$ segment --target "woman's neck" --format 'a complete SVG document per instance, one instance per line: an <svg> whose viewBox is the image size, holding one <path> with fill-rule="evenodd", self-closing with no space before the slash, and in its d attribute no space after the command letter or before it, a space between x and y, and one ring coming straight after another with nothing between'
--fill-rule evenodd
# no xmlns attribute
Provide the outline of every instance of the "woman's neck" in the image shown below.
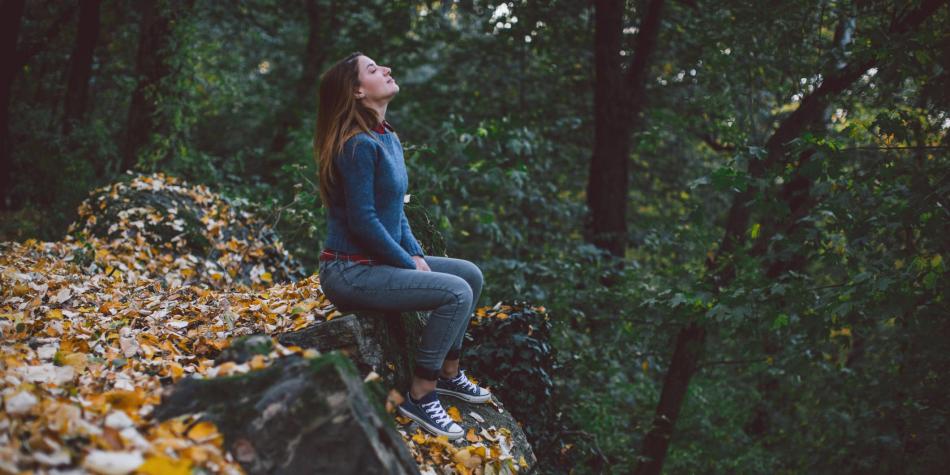
<svg viewBox="0 0 950 475"><path fill-rule="evenodd" d="M376 104L368 102L364 105L369 108L375 111L378 120L377 123L382 123L385 119L385 115L388 107L388 103L380 104Z"/></svg>

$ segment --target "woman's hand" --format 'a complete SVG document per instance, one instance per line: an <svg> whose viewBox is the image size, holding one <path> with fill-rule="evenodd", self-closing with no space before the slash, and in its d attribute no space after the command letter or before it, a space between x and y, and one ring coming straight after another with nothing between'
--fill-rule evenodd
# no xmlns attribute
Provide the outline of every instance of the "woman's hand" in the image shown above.
<svg viewBox="0 0 950 475"><path fill-rule="evenodd" d="M422 271L431 272L431 270L428 265L423 256L414 256L416 255L410 257L415 261L416 265L416 270Z"/></svg>

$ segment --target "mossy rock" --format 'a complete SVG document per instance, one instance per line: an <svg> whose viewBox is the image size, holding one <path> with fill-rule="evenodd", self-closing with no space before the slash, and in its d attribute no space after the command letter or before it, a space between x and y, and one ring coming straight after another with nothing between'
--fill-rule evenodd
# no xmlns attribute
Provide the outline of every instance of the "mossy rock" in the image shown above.
<svg viewBox="0 0 950 475"><path fill-rule="evenodd" d="M354 363L342 352L334 351L311 359L295 355L280 358L267 368L239 375L204 380L193 378L182 379L164 395L154 417L161 420L185 414L199 413L217 425L224 437L224 445L249 474L277 473L402 474L419 473L418 468L380 400L377 387L370 396L364 383Z"/></svg>

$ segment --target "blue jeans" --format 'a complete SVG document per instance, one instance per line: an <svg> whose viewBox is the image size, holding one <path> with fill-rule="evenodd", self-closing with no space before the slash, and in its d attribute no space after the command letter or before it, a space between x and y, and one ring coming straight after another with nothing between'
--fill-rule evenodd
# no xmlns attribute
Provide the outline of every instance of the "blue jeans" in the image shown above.
<svg viewBox="0 0 950 475"><path fill-rule="evenodd" d="M414 375L431 380L437 379L445 359L459 359L466 329L477 304L483 284L483 277L480 269L470 261L440 256L424 256L432 272L408 269L382 264L368 264L340 259L320 261L319 280L324 295L340 310L418 311L431 310L417 350Z"/></svg>

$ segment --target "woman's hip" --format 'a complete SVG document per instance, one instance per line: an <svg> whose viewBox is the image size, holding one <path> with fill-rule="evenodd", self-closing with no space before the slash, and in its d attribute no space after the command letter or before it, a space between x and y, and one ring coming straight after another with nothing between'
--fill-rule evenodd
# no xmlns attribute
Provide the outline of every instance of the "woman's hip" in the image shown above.
<svg viewBox="0 0 950 475"><path fill-rule="evenodd" d="M383 265L358 264L341 261L329 261L325 264L321 264L319 277L322 289L327 298L339 308L356 309L422 310L435 308L446 304L472 302L472 289L466 280L458 275L437 271L430 265L432 272L428 272Z"/></svg>

